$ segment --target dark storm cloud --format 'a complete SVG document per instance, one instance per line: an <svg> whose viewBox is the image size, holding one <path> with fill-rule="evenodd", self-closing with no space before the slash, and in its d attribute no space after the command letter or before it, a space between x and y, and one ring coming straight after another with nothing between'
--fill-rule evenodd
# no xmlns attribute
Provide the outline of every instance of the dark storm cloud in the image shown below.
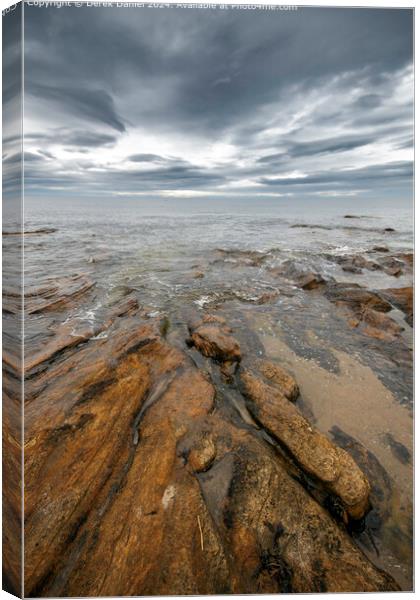
<svg viewBox="0 0 420 600"><path fill-rule="evenodd" d="M56 104L60 110L66 110L89 121L97 121L121 132L125 131L125 126L116 112L113 99L106 91L99 89L86 89L82 87L78 88L73 86L59 87L52 85L48 85L33 83L26 87L26 93L45 99Z"/></svg>
<svg viewBox="0 0 420 600"><path fill-rule="evenodd" d="M85 8L48 8L26 7L26 111L31 117L32 131L28 131L28 143L35 155L56 156L56 185L76 189L124 192L194 189L242 190L252 194L252 185L263 191L288 186L291 190L326 185L369 187L370 192L379 194L390 177L407 193L411 175L408 167L393 178L391 163L399 163L401 156L393 153L408 151L412 125L412 93L405 82L412 65L412 10L308 8L288 12L178 9ZM48 186L55 180L47 161L31 181ZM405 86L401 97L394 92L400 86ZM85 162L71 155L86 154Z"/></svg>

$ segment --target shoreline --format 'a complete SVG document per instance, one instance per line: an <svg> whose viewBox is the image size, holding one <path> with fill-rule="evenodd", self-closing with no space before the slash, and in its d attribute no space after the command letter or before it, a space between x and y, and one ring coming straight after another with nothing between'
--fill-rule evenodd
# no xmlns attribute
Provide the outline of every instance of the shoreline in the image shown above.
<svg viewBox="0 0 420 600"><path fill-rule="evenodd" d="M27 537L27 590L39 596L179 593L353 591L411 588L411 489L412 419L408 375L411 371L412 286L372 290L354 282L341 283L288 261L273 269L263 252L219 250L217 258L207 264L192 264L187 280L204 287L214 268L223 274L265 269L267 291L215 296L215 302L178 304L170 314L142 304L140 291L128 290L104 308L95 322L80 320L78 309L91 310L99 293L93 276L81 273L44 282L26 291L29 333L26 368L26 410L25 464ZM412 255L390 252L382 246L364 254L333 257L343 274L358 278L369 272L383 272L396 283L412 274ZM389 360L401 368L399 381L391 385L384 366ZM6 291L5 314L16 312L14 293ZM148 577L127 569L136 556ZM111 565L100 582L95 574L104 563ZM357 501L345 495L353 488L362 490ZM291 497L299 498L299 511L291 510ZM353 416L364 412L366 430ZM365 346L371 362L363 362L360 352ZM15 366L13 356L4 357L12 373ZM153 549L146 542L151 538L159 540Z"/></svg>

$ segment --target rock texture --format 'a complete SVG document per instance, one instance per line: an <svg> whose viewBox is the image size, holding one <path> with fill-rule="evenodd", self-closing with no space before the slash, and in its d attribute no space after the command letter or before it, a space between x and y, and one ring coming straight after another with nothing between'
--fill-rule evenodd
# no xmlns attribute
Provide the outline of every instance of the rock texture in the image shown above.
<svg viewBox="0 0 420 600"><path fill-rule="evenodd" d="M385 591L399 589L394 580L374 565L355 544L345 526L349 518L361 518L368 508L369 483L349 455L315 430L292 403L300 393L295 380L278 364L244 353L224 319L210 314L190 325L192 349L172 346L165 338L167 328L160 318L150 318L131 297L112 307L99 328L105 335L85 335L75 344L65 343L67 332L65 324L55 330L56 340L27 365L25 409L26 424L25 437L25 596L39 597L180 594ZM319 483L325 495L339 497L344 509L342 523L318 499L308 481ZM261 425L240 417L230 398L246 398L249 409ZM202 355L203 365L199 368L193 354Z"/></svg>
<svg viewBox="0 0 420 600"><path fill-rule="evenodd" d="M369 507L369 499L370 487L366 478L348 454L331 443L328 438L315 429L286 398L280 391L262 381L248 370L244 370L240 375L245 396L249 399L248 406L253 415L288 451L305 473L320 483L341 501L343 509L343 517L346 522L349 516L354 519L361 519L366 513Z"/></svg>
<svg viewBox="0 0 420 600"><path fill-rule="evenodd" d="M407 323L413 326L413 287L405 287L403 288L391 288L382 291L382 296L386 299L397 308L399 308L405 314Z"/></svg>

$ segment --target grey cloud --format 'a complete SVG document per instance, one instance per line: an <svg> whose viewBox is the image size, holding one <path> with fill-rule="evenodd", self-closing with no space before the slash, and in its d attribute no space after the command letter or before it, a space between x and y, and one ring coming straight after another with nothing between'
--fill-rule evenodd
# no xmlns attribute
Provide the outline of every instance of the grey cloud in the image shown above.
<svg viewBox="0 0 420 600"><path fill-rule="evenodd" d="M334 170L319 173L315 175L305 177L301 177L269 179L264 177L260 179L260 183L270 186L300 186L334 184L349 184L353 185L372 180L384 181L384 179L391 180L404 180L413 176L413 164L410 162L398 162L385 165L375 165L358 169Z"/></svg>
<svg viewBox="0 0 420 600"><path fill-rule="evenodd" d="M124 132L126 128L124 123L117 113L115 108L113 99L108 92L100 89L89 89L73 87L57 87L53 85L47 85L29 82L27 86L27 92L36 97L44 98L51 102L52 100L62 109L66 109L71 113L82 117L87 120L97 121L106 125L120 132Z"/></svg>
<svg viewBox="0 0 420 600"><path fill-rule="evenodd" d="M362 187L363 182L371 195L379 194L390 181L406 193L411 184L411 171L408 162L390 167L390 157L377 157L377 166L360 168L356 151L368 145L384 142L395 153L410 147L412 132L412 97L392 98L402 72L412 66L412 11L406 9L302 8L291 12L190 10L122 8L50 8L26 7L26 111L37 115L37 130L27 132L28 150L51 160L32 164L28 184L36 187L65 186L81 193L160 190L165 189L213 189L248 180L261 183L262 191L277 188L314 189L329 185ZM196 167L176 149L162 149L124 146L124 158L113 159L121 140L134 133L158 140L174 135L176 139L193 140L207 150L220 142L235 146L234 158ZM52 146L61 145L67 158L55 161L53 173L49 164L56 152L50 150ZM278 128L286 133L270 134L283 112L290 116ZM287 177L290 172L307 173L307 178ZM76 153L87 155L85 162L75 159ZM313 105L304 102L312 93ZM39 104L49 109L40 115ZM101 157L108 150L108 160Z"/></svg>
<svg viewBox="0 0 420 600"><path fill-rule="evenodd" d="M297 143L292 141L286 142L288 148L286 153L280 153L259 158L257 162L270 163L275 162L282 159L286 156L297 157L318 155L321 154L329 154L351 150L368 144L372 142L372 137L343 136L334 138L324 139L314 141Z"/></svg>

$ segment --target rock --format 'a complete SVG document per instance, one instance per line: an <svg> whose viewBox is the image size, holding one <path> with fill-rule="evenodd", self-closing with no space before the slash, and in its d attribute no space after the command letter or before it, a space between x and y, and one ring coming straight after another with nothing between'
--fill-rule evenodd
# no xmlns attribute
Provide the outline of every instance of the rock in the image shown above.
<svg viewBox="0 0 420 600"><path fill-rule="evenodd" d="M238 250L234 249L228 250L218 248L217 253L222 257L213 262L221 262L230 263L235 266L240 266L261 267L266 262L270 255L270 251L266 252L251 250Z"/></svg>
<svg viewBox="0 0 420 600"><path fill-rule="evenodd" d="M345 264L341 266L343 271L352 273L356 274L360 274L362 273L362 269L351 264Z"/></svg>
<svg viewBox="0 0 420 600"><path fill-rule="evenodd" d="M410 463L411 455L408 449L400 442L395 439L392 434L388 432L384 436L385 441L390 448L395 457L403 464L406 464Z"/></svg>
<svg viewBox="0 0 420 600"><path fill-rule="evenodd" d="M49 279L38 286L34 287L25 287L25 297L24 301L25 313L29 315L42 313L54 310L54 312L73 305L84 295L94 287L95 283L85 274L77 274L54 279ZM20 310L21 300L20 294L9 289L4 291L4 302L7 312L14 314L18 314Z"/></svg>
<svg viewBox="0 0 420 600"><path fill-rule="evenodd" d="M388 256L383 258L379 259L379 262L384 271L388 274L392 276L398 277L402 274L404 265L403 261L391 256Z"/></svg>
<svg viewBox="0 0 420 600"><path fill-rule="evenodd" d="M386 246L374 246L369 252L387 253L389 252L389 248Z"/></svg>
<svg viewBox="0 0 420 600"><path fill-rule="evenodd" d="M381 296L387 301L388 301L397 308L401 310L406 316L406 322L411 326L413 326L413 287L405 287L401 288L390 288L385 290L381 290Z"/></svg>
<svg viewBox="0 0 420 600"><path fill-rule="evenodd" d="M375 338L390 341L398 337L403 330L403 328L396 323L391 317L381 312L369 308L365 308L362 314L359 323L363 323L366 325L363 330L365 334Z"/></svg>
<svg viewBox="0 0 420 600"><path fill-rule="evenodd" d="M230 361L231 362L239 362L241 359L241 353L239 344L235 338L228 334L223 332L223 330L215 324L204 324L193 330L190 338L191 342L204 356L212 358L220 362Z"/></svg>
<svg viewBox="0 0 420 600"><path fill-rule="evenodd" d="M386 228L385 227L383 231L388 233L389 231L390 233L393 232L397 231L393 228L389 227Z"/></svg>
<svg viewBox="0 0 420 600"><path fill-rule="evenodd" d="M265 360L259 360L256 364L260 373L288 399L293 402L298 398L300 392L297 384L293 377L278 364Z"/></svg>
<svg viewBox="0 0 420 600"><path fill-rule="evenodd" d="M345 217L343 218L350 219L358 219L362 217L355 215L348 214L343 216Z"/></svg>
<svg viewBox="0 0 420 600"><path fill-rule="evenodd" d="M287 449L303 470L341 500L345 514L354 519L361 519L366 513L369 508L369 497L370 487L366 478L348 454L335 446L322 434L312 427L309 423L289 401L277 390L256 377L250 371L242 370L241 379L244 394L249 401L248 408L255 418Z"/></svg>
<svg viewBox="0 0 420 600"><path fill-rule="evenodd" d="M310 290L317 289L325 284L325 280L321 275L314 273L307 273L296 280L296 284L300 287L305 290Z"/></svg>
<svg viewBox="0 0 420 600"><path fill-rule="evenodd" d="M204 278L204 273L201 271L197 271L193 274L193 278L196 279L200 279Z"/></svg>
<svg viewBox="0 0 420 600"><path fill-rule="evenodd" d="M291 260L287 260L280 266L270 269L270 273L274 276L282 276L294 282L297 287L307 290L317 289L325 284L325 280L320 274L305 270L296 265L295 262Z"/></svg>
<svg viewBox="0 0 420 600"><path fill-rule="evenodd" d="M2 235L5 236L12 236L10 235L16 236L25 235L29 235L48 234L56 232L57 230L56 228L46 227L44 228L40 228L31 230L19 231L4 231L3 229Z"/></svg>
<svg viewBox="0 0 420 600"><path fill-rule="evenodd" d="M414 257L413 253L400 253L395 255L395 258L403 261L410 266L413 267L414 263Z"/></svg>
<svg viewBox="0 0 420 600"><path fill-rule="evenodd" d="M196 442L196 444L191 449L189 453L188 460L189 464L194 472L202 472L207 470L213 462L216 456L216 448L212 439L210 436L205 436Z"/></svg>
<svg viewBox="0 0 420 600"><path fill-rule="evenodd" d="M25 380L25 592L27 597L119 596L247 593L391 591L400 589L394 580L368 560L344 529L298 478L291 460L273 449L254 427L232 418L231 403L223 401L227 386L220 385L219 378L198 369L185 350L171 346L161 335L162 318L148 318L128 297L109 310L106 337L90 338L51 357ZM352 464L326 439L315 439L311 457L301 458L324 479L328 490L334 488L355 509L358 486ZM293 404L281 394L280 387L293 394L293 385L278 365L264 364L261 368L272 385L261 381L259 385L270 389L269 398L280 398L281 413L287 417L291 408L297 415L290 435L303 435L302 446L310 447L311 425L302 423ZM6 422L4 477L10 478L14 459L21 461L14 424ZM232 338L222 317L206 315L196 329L217 328L218 334ZM10 397L13 390L12 368L5 371L5 389ZM277 411L266 421L273 429L282 422ZM10 568L11 577L18 581L20 569ZM234 381L229 389L239 395ZM6 516L14 515L7 504Z"/></svg>
<svg viewBox="0 0 420 600"><path fill-rule="evenodd" d="M337 304L345 305L355 311L359 311L363 310L367 307L381 312L389 312L393 306L376 292L370 291L355 284L351 284L329 283L325 291L325 296L331 301Z"/></svg>
<svg viewBox="0 0 420 600"><path fill-rule="evenodd" d="M341 265L343 270L356 273L361 273L363 268L364 269L375 271L380 269L380 265L373 261L368 260L359 254L354 256L342 256L334 257L336 262Z"/></svg>

